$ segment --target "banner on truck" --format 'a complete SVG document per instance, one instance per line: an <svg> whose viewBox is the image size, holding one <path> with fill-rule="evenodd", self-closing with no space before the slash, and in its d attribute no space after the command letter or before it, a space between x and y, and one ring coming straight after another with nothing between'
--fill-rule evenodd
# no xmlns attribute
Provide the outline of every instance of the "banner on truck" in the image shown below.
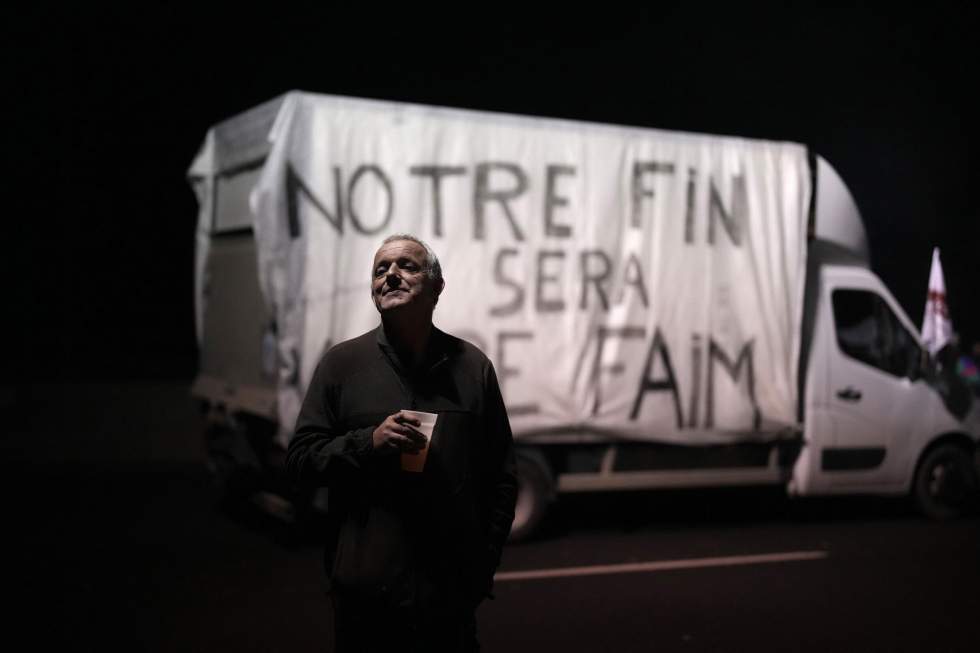
<svg viewBox="0 0 980 653"><path fill-rule="evenodd" d="M810 178L805 148L792 144L637 129L291 93L284 103L270 135L271 149L252 197L261 285L278 324L280 422L290 428L317 361L327 347L372 329L380 322L369 293L373 255L386 235L405 231L426 240L440 257L447 285L433 316L437 327L479 345L495 365L516 437L635 438L691 444L775 437L795 425Z"/></svg>

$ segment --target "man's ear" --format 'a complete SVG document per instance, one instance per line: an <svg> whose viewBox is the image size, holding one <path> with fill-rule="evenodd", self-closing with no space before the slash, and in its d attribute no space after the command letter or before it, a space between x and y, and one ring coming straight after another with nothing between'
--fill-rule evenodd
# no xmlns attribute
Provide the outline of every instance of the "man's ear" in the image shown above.
<svg viewBox="0 0 980 653"><path fill-rule="evenodd" d="M440 279L433 285L434 295L434 304L438 303L438 299L445 287L445 283L444 279Z"/></svg>

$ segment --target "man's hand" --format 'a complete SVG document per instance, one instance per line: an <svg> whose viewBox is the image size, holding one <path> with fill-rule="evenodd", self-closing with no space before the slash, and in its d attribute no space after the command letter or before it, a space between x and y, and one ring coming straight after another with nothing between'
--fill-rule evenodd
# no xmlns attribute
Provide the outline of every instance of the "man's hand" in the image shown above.
<svg viewBox="0 0 980 653"><path fill-rule="evenodd" d="M427 440L424 435L413 428L422 425L418 419L405 414L401 411L387 417L373 432L373 450L378 453L394 453L399 452L416 453L426 446Z"/></svg>

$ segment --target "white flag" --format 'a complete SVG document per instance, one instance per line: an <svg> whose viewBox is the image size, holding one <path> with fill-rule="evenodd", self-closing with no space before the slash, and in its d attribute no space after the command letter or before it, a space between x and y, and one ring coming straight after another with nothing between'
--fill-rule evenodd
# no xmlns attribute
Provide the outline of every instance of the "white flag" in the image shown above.
<svg viewBox="0 0 980 653"><path fill-rule="evenodd" d="M927 299L923 321L921 336L924 343L928 348L933 356L944 347L952 338L952 326L947 306L944 279L940 260L939 247L934 248L929 281Z"/></svg>

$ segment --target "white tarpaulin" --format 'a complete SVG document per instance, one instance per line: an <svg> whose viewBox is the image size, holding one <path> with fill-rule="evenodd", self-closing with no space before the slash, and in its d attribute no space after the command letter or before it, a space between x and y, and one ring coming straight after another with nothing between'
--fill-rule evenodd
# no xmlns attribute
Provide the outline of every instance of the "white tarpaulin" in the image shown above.
<svg viewBox="0 0 980 653"><path fill-rule="evenodd" d="M369 293L372 258L382 239L395 232L411 232L431 244L442 263L447 284L434 317L437 327L478 344L494 362L517 438L543 434L640 438L670 442L702 443L773 437L796 423L797 385L810 180L805 148L792 144L666 132L291 93L283 104L270 136L272 147L252 196L261 285L278 323L281 421L289 427L323 348L372 329L379 321Z"/></svg>

